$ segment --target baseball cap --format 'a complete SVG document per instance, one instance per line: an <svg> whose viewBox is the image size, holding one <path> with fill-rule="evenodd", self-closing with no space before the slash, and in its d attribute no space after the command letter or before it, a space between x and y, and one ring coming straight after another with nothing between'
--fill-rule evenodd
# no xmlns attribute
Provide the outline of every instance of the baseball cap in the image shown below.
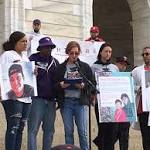
<svg viewBox="0 0 150 150"><path fill-rule="evenodd" d="M34 21L33 19L33 24L36 25L36 24L39 25L41 24L41 21L39 19L35 19Z"/></svg>
<svg viewBox="0 0 150 150"><path fill-rule="evenodd" d="M93 26L90 28L90 32L98 33L99 31L99 27L97 26Z"/></svg>
<svg viewBox="0 0 150 150"><path fill-rule="evenodd" d="M130 65L129 61L128 63L128 58L126 56L122 56L120 57L116 57L116 62L124 62L128 64L126 65Z"/></svg>

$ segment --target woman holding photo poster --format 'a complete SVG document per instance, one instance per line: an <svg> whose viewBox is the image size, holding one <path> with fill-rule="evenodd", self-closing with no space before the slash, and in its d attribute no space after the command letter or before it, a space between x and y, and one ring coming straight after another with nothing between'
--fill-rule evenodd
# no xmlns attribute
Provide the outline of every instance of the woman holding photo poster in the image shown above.
<svg viewBox="0 0 150 150"><path fill-rule="evenodd" d="M2 100L2 104L4 109L6 118L7 126L5 138L5 149L8 150L21 150L22 136L24 127L30 111L31 103L31 98L29 97L17 98L23 95L20 94L18 96L14 96L10 98ZM23 52L26 50L27 44L27 39L24 33L17 31L15 31L10 35L9 40L4 43L3 44L3 48L4 52L1 56L0 58L0 62L3 67L8 63L14 63L29 62L29 60L26 55L25 56ZM19 78L22 73L21 72L20 67L17 67L17 68L9 70L10 80L10 81L14 79L14 76L18 75L17 72L20 72L20 75L16 78Z"/></svg>
<svg viewBox="0 0 150 150"><path fill-rule="evenodd" d="M66 144L70 144L74 145L74 134L73 136L74 130L74 121L75 121L77 128L79 136L80 148L83 150L89 150L88 141L87 135L88 135L87 129L88 123L87 125L88 119L88 107L91 94L91 88L87 83L83 75L87 77L86 78L92 82L93 82L93 78L92 71L88 64L84 62L80 61L79 56L81 51L80 46L76 41L72 41L67 44L66 51L67 56L68 54L68 59L58 66L56 73L56 78L57 84L56 86L57 90L60 109L64 125L65 135L65 140Z"/></svg>
<svg viewBox="0 0 150 150"><path fill-rule="evenodd" d="M98 132L97 136L93 141L97 146L99 150L114 150L113 133L114 127L114 123L109 122L109 121L106 123L100 123L99 120L99 116L98 105L96 101L95 107L95 111L97 122L98 128ZM94 74L96 72L102 73L101 74L106 76L113 72L119 71L116 65L112 64L110 61L112 54L112 49L110 45L111 44L105 43L100 47L100 49L97 57L97 61L93 64L92 69ZM109 107L106 111L108 112L109 111Z"/></svg>

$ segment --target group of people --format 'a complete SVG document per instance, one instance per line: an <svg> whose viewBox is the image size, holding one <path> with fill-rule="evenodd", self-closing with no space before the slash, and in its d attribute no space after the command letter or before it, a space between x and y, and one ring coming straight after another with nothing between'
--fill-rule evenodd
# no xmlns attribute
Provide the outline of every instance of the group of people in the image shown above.
<svg viewBox="0 0 150 150"><path fill-rule="evenodd" d="M83 74L92 82L94 81L94 77L91 69L89 65L84 62L80 61L78 57L81 51L80 45L76 41L72 41L67 44L66 51L68 58L64 63L60 64L55 58L51 56L52 48L53 50L56 46L52 41L50 37L46 37L40 38L36 52L37 53L24 53L32 44L32 39L29 39L29 46L28 44L28 40L25 34L19 31L16 31L12 33L7 41L3 43L3 49L4 51L0 58L2 67L9 63L14 63L15 67L11 66L9 69L9 76L10 84L12 89L8 93L8 98L2 100L2 104L4 109L7 123L7 126L5 138L5 150L20 150L21 148L23 130L27 120L28 128L28 150L37 150L37 144L36 137L38 133L40 125L42 124L43 136L43 150L49 150L52 148L52 144L54 132L54 125L56 114L56 98L58 102L58 106L60 109L64 125L65 133L65 143L68 144L74 145L74 137L73 133L74 127L74 119L78 129L80 145L80 148L84 150L88 150L88 132L87 134L88 109L87 105L89 104L91 91L94 95L94 89L91 89L84 78L82 76L74 62L78 61L80 67ZM22 84L24 76L21 66L17 63L29 62L34 60L35 64L35 68L34 73L36 77L37 81L37 91L38 95L34 96L33 92L33 88L28 88L28 95L23 94L25 89L27 85ZM41 24L40 20L33 20L33 28L36 32L38 35ZM66 80L73 80L73 85L70 83L66 83ZM72 87L71 89L68 87Z"/></svg>
<svg viewBox="0 0 150 150"><path fill-rule="evenodd" d="M48 150L52 149L53 136L55 131L54 125L56 114L56 102L58 103L58 107L60 110L64 126L65 136L65 143L67 144L74 145L74 121L76 125L78 132L80 146L81 150L89 150L88 135L88 106L90 103L94 104L98 130L97 136L93 141L97 146L99 150L114 150L114 144L119 138L120 150L127 150L128 148L129 130L130 124L129 122L115 123L100 123L99 120L98 104L96 98L96 83L94 75L95 71L104 72L112 72L125 71L128 64L127 57L120 57L116 58L116 64L111 63L112 49L111 45L106 42L100 47L96 62L91 67L85 62L79 59L79 57L81 50L79 43L75 41L70 41L66 47L65 52L68 57L61 65L51 54L52 50L57 46L52 41L50 37L42 36L40 34L41 21L37 19L33 21L33 26L34 32L29 37L29 45L26 35L20 31L16 31L11 34L8 41L3 43L3 49L4 51L0 58L1 65L5 65L7 63L17 63L34 61L36 66L34 71L37 81L37 91L38 95L29 97L21 94L7 99L3 99L2 103L5 113L7 124L5 139L5 150L21 150L22 136L26 120L28 125L28 150L37 150L37 135L41 124L42 124L43 136L43 150ZM139 118L142 136L143 146L144 150L150 150L150 126L147 125L149 112L143 112L141 107ZM99 35L99 29L96 25L90 28L91 37L85 41L95 41L100 42L104 40ZM143 56L145 64L143 68L147 70L150 68L150 47L143 48ZM139 88L141 87L141 78L140 74L142 71L142 67L138 67L133 70L133 77ZM32 40L36 35L40 36L35 53L32 53L31 47L33 42ZM19 72L17 79L20 79L20 73L23 77L22 71L18 65L18 69L13 69L9 71L9 77ZM94 86L88 85L87 78L93 85ZM139 102L139 108L142 100L141 98ZM15 80L12 76L9 80ZM32 88L28 87L30 93ZM28 51L27 54L23 52Z"/></svg>

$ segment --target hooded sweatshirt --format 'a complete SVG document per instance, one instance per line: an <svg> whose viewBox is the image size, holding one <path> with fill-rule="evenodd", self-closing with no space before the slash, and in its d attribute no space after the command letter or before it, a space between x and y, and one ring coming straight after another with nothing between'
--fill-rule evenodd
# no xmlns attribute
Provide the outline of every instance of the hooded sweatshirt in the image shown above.
<svg viewBox="0 0 150 150"><path fill-rule="evenodd" d="M57 60L51 56L45 57L46 56L41 56L40 53L37 53L33 54L29 57L30 61L35 61L36 66L38 67L37 83L37 87L38 97L39 97L47 99L52 100L55 98L54 83L55 72L58 64L59 64Z"/></svg>

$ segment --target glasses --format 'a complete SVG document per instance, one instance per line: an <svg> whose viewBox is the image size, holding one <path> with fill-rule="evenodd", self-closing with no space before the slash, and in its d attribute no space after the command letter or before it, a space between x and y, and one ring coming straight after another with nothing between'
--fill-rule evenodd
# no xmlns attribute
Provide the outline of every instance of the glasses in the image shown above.
<svg viewBox="0 0 150 150"><path fill-rule="evenodd" d="M70 52L69 55L79 55L81 53L77 52Z"/></svg>
<svg viewBox="0 0 150 150"><path fill-rule="evenodd" d="M145 56L149 56L150 54L150 53L142 53L143 58Z"/></svg>

